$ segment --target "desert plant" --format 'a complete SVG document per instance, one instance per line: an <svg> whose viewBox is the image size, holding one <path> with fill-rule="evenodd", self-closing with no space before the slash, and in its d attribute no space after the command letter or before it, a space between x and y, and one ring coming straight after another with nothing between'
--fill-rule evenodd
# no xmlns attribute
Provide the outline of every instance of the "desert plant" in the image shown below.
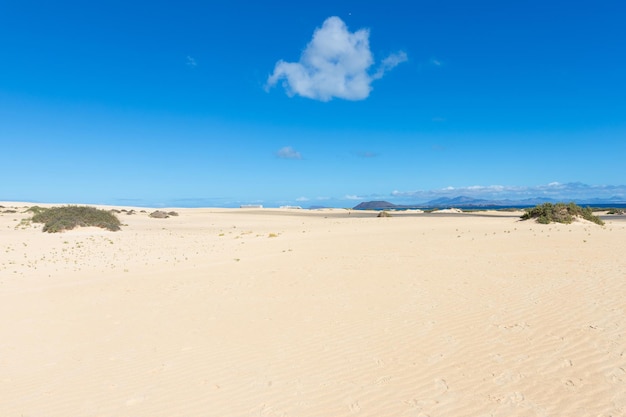
<svg viewBox="0 0 626 417"><path fill-rule="evenodd" d="M23 212L29 212L34 214L38 214L48 209L43 207L37 206L32 206L30 207Z"/></svg>
<svg viewBox="0 0 626 417"><path fill-rule="evenodd" d="M153 211L155 212L150 213L149 217L153 218L157 218L161 219L165 218L169 218L169 214L165 212L160 210Z"/></svg>
<svg viewBox="0 0 626 417"><path fill-rule="evenodd" d="M525 213L521 216L521 220L536 219L537 223L544 224L548 224L554 222L569 224L577 217L593 222L600 225L604 225L604 222L598 217L594 215L589 207L583 208L572 202L568 204L562 203L545 203L531 208L525 209Z"/></svg>
<svg viewBox="0 0 626 417"><path fill-rule="evenodd" d="M65 206L38 210L31 219L33 223L44 223L43 231L51 233L74 229L76 227L94 226L113 231L120 230L120 222L115 215L109 211L86 206Z"/></svg>

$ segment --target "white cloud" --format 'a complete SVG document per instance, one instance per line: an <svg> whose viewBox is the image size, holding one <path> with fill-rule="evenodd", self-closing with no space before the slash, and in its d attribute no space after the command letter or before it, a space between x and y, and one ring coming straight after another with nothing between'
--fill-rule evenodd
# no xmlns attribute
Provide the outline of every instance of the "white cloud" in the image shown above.
<svg viewBox="0 0 626 417"><path fill-rule="evenodd" d="M296 201L299 202L306 202L310 201L310 199L306 197L302 196L304 197L300 197L296 198Z"/></svg>
<svg viewBox="0 0 626 417"><path fill-rule="evenodd" d="M346 195L345 194L344 199L351 200L363 200L364 198L357 195Z"/></svg>
<svg viewBox="0 0 626 417"><path fill-rule="evenodd" d="M431 65L439 67L443 65L443 62L438 59L434 58L431 58L429 61L429 62Z"/></svg>
<svg viewBox="0 0 626 417"><path fill-rule="evenodd" d="M302 155L297 151L290 146L287 146L280 149L276 152L276 156L279 158L284 159L302 159Z"/></svg>
<svg viewBox="0 0 626 417"><path fill-rule="evenodd" d="M187 56L186 59L186 64L191 67L195 67L197 66L197 62L196 61L193 57L189 56Z"/></svg>
<svg viewBox="0 0 626 417"><path fill-rule="evenodd" d="M409 199L415 202L423 202L442 197L452 197L465 196L474 198L503 200L507 199L520 200L537 197L570 200L582 200L590 198L615 198L626 201L626 185L589 185L577 182L567 183L552 182L544 185L528 186L494 185L482 186L478 185L463 187L447 187L439 189L414 191L406 192L395 190L391 193L392 196L401 199Z"/></svg>
<svg viewBox="0 0 626 417"><path fill-rule="evenodd" d="M281 60L276 63L274 71L268 78L266 86L267 90L277 84L279 80L283 80L282 84L289 96L297 95L321 101L328 101L335 97L348 100L362 100L368 97L372 89L371 84L373 80L380 78L388 71L407 59L406 53L402 52L392 54L383 60L378 70L371 76L367 70L373 65L374 61L369 45L369 29L361 29L355 32L350 32L345 24L340 18L333 16L325 20L321 28L316 29L311 40L300 57L299 62L286 62Z"/></svg>
<svg viewBox="0 0 626 417"><path fill-rule="evenodd" d="M377 71L372 77L374 79L379 79L383 77L386 72L394 68L401 63L406 62L408 59L407 54L402 51L400 52L391 54L382 61Z"/></svg>

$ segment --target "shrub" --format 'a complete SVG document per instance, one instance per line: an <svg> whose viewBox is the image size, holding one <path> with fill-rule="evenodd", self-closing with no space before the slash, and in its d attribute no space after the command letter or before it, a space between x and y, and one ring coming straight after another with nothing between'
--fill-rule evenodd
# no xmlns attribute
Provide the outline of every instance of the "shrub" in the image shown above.
<svg viewBox="0 0 626 417"><path fill-rule="evenodd" d="M604 225L604 222L598 217L594 215L590 207L582 208L572 202L568 204L562 203L551 204L553 203L545 203L525 210L526 212L520 219L525 220L535 218L538 223L547 224L554 222L567 224L571 223L576 217L580 217L584 219L600 225Z"/></svg>
<svg viewBox="0 0 626 417"><path fill-rule="evenodd" d="M158 218L160 219L165 218L169 218L169 214L165 212L160 210L157 210L151 213L150 213L149 217L154 218Z"/></svg>
<svg viewBox="0 0 626 417"><path fill-rule="evenodd" d="M34 214L38 214L48 209L38 206L32 206L25 210L25 212L29 212Z"/></svg>
<svg viewBox="0 0 626 417"><path fill-rule="evenodd" d="M37 223L44 223L43 232L51 233L74 229L76 227L84 227L91 226L98 227L113 231L120 230L121 223L114 214L108 211L86 206L65 206L63 207L54 207L47 209L38 209L32 218L32 222Z"/></svg>

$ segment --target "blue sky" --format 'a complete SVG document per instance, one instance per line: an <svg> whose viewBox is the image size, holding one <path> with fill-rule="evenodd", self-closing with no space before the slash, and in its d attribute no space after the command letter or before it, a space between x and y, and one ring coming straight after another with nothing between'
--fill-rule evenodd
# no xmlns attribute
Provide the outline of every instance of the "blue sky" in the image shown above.
<svg viewBox="0 0 626 417"><path fill-rule="evenodd" d="M0 200L171 206L237 206L241 204L354 206L361 201L379 199L400 203L417 203L443 196L467 195L482 198L550 197L568 199L617 196L626 200L626 3L619 1L578 2L552 1L319 1L315 2L187 1L36 1L0 2Z"/></svg>

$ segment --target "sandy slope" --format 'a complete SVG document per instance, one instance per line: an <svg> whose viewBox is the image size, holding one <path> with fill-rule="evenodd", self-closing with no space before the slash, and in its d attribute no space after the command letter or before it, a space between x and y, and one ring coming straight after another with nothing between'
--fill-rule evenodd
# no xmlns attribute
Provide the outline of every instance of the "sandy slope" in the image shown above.
<svg viewBox="0 0 626 417"><path fill-rule="evenodd" d="M516 215L448 215L411 214L384 218L352 216L345 211L315 211L176 209L181 216L155 220L142 213L118 216L126 226L118 233L87 229L47 235L37 227L20 225L25 213L0 213L0 416L30 417L105 416L298 416L626 416L626 221L611 221L604 228L592 224L544 225L518 221ZM1 203L8 210L16 203Z"/></svg>

